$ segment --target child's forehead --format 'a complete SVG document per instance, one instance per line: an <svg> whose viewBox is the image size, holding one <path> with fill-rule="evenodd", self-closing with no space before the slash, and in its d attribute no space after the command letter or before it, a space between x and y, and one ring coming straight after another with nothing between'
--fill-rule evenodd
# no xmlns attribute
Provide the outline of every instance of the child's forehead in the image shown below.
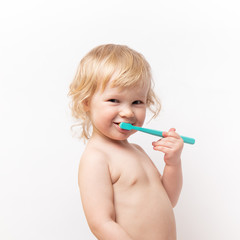
<svg viewBox="0 0 240 240"><path fill-rule="evenodd" d="M141 86L124 87L112 86L108 84L104 90L103 90L102 94L106 96L111 96L109 95L116 96L128 96L128 95L141 97L145 97L147 95L148 89L148 88Z"/></svg>

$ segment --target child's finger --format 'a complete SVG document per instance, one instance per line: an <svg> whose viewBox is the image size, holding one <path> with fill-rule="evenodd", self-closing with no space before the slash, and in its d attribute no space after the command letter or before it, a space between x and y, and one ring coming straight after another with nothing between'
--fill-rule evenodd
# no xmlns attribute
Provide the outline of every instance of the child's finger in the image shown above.
<svg viewBox="0 0 240 240"><path fill-rule="evenodd" d="M162 135L163 137L167 137L168 136L168 132L163 132Z"/></svg>
<svg viewBox="0 0 240 240"><path fill-rule="evenodd" d="M153 149L159 151L160 151L166 154L167 153L169 152L170 148L165 146L154 146Z"/></svg>
<svg viewBox="0 0 240 240"><path fill-rule="evenodd" d="M172 138L164 139L166 138L163 138L155 142L152 142L152 145L155 147L161 146L165 147L170 148L173 146L174 142L175 141L170 141L168 140Z"/></svg>
<svg viewBox="0 0 240 240"><path fill-rule="evenodd" d="M162 133L163 137L168 137L169 136L169 132L175 132L177 130L174 128L170 128L168 132L165 132L165 131Z"/></svg>
<svg viewBox="0 0 240 240"><path fill-rule="evenodd" d="M163 137L171 137L179 139L181 138L179 134L177 132L176 134L176 129L175 128L171 128L168 132L163 132Z"/></svg>

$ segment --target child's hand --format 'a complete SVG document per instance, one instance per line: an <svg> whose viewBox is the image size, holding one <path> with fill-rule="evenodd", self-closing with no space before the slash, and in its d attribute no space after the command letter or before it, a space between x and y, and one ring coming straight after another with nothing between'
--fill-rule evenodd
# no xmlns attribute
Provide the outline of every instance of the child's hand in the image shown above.
<svg viewBox="0 0 240 240"><path fill-rule="evenodd" d="M162 152L166 155L164 155L164 160L167 165L176 165L180 163L181 159L181 154L183 147L184 143L182 138L175 132L177 130L173 128L172 128L167 132L163 132L163 134L164 138L152 143L154 151L155 150L157 150Z"/></svg>

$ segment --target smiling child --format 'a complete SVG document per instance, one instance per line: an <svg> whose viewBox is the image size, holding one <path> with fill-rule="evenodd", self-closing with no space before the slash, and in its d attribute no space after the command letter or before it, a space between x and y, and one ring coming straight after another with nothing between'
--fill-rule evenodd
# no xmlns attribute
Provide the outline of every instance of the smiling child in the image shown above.
<svg viewBox="0 0 240 240"><path fill-rule="evenodd" d="M79 168L79 185L82 203L88 224L93 234L100 240L176 240L176 228L173 208L177 203L182 187L181 153L183 148L183 141L173 128L164 133L164 138L152 143L153 149L164 153L165 166L162 176L149 157L141 147L128 141L129 136L136 132L132 130L124 130L119 127L119 123L124 122L139 126L143 125L148 107L156 117L160 110L160 104L154 92L150 66L142 55L127 46L108 44L99 46L90 51L81 61L74 79L71 85L69 94L72 99L72 112L74 117L78 119L82 130L82 138L87 139L87 143L81 158Z"/></svg>

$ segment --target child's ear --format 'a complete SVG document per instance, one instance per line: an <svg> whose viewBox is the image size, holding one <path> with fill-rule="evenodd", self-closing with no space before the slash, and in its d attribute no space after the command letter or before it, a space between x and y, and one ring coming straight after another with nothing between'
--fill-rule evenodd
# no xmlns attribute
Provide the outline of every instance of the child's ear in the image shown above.
<svg viewBox="0 0 240 240"><path fill-rule="evenodd" d="M87 113L90 109L90 100L91 99L88 98L84 99L83 104L84 109Z"/></svg>

